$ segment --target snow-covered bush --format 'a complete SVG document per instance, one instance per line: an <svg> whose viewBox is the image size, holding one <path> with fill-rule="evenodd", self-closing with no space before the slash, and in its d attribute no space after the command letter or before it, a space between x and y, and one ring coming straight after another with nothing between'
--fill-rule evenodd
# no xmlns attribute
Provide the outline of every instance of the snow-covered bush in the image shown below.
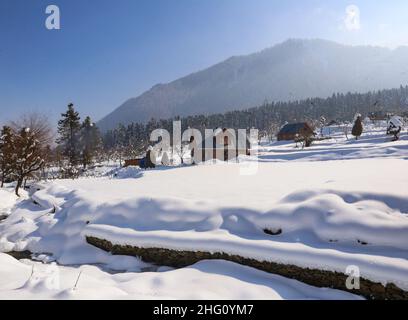
<svg viewBox="0 0 408 320"><path fill-rule="evenodd" d="M387 134L391 134L394 136L393 141L395 141L399 140L399 135L403 127L403 120L401 117L397 116L393 116L389 121L388 123L387 130Z"/></svg>

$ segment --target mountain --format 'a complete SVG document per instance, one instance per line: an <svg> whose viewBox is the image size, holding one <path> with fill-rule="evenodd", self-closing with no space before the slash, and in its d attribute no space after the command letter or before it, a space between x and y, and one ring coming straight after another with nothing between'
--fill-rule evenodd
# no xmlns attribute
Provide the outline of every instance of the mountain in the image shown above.
<svg viewBox="0 0 408 320"><path fill-rule="evenodd" d="M131 122L145 122L152 118L163 119L179 116L216 113L244 109L262 104L265 100L272 101L281 101L296 100L311 97L326 97L336 92L363 92L408 84L408 47L402 47L392 50L387 48L368 46L348 46L325 40L289 40L254 54L233 57L202 71L191 74L167 84L159 84L137 97L129 100L101 120L98 124L103 131L114 128L120 123L127 124Z"/></svg>

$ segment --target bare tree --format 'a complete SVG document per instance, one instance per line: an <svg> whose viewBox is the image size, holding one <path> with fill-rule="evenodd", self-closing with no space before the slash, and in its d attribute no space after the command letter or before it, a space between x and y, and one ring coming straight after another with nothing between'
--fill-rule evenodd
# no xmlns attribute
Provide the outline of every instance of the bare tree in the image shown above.
<svg viewBox="0 0 408 320"><path fill-rule="evenodd" d="M301 144L303 149L311 146L315 139L315 130L316 126L314 123L308 122L308 127L301 129L299 133L295 135L295 139L296 145L299 141Z"/></svg>
<svg viewBox="0 0 408 320"><path fill-rule="evenodd" d="M277 134L279 132L280 126L277 122L270 122L267 127L265 131L266 131L266 134L269 141L272 141L273 139Z"/></svg>
<svg viewBox="0 0 408 320"><path fill-rule="evenodd" d="M48 119L45 115L37 113L31 113L24 115L18 120L11 123L11 127L17 132L24 128L30 128L30 130L42 146L51 145L53 141L53 134Z"/></svg>
<svg viewBox="0 0 408 320"><path fill-rule="evenodd" d="M15 134L14 148L15 150L15 175L16 183L15 192L18 197L19 195L19 190L22 186L24 181L38 171L42 169L48 157L49 147L50 142L52 141L51 130L46 117L36 114L32 114L22 117L19 121L11 123Z"/></svg>
<svg viewBox="0 0 408 320"><path fill-rule="evenodd" d="M348 123L345 123L343 127L343 133L345 134L346 140L349 140L348 136L348 132L349 128L348 127Z"/></svg>
<svg viewBox="0 0 408 320"><path fill-rule="evenodd" d="M174 146L173 151L180 159L180 164L184 165L184 158L188 153L189 152L188 145L186 144L182 144ZM174 156L173 154L173 158L174 160Z"/></svg>
<svg viewBox="0 0 408 320"><path fill-rule="evenodd" d="M321 116L319 120L320 130L320 136L322 136L323 138L324 133L324 129L327 123L327 119L323 116Z"/></svg>

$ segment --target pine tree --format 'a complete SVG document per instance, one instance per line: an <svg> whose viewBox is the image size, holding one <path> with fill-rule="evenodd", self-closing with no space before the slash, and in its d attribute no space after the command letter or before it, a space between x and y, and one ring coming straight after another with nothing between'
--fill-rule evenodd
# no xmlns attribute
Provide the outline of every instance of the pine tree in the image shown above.
<svg viewBox="0 0 408 320"><path fill-rule="evenodd" d="M352 129L352 135L356 137L356 141L360 137L363 131L362 119L361 115L358 114L356 117L356 119L354 125Z"/></svg>
<svg viewBox="0 0 408 320"><path fill-rule="evenodd" d="M14 140L14 133L12 129L5 125L2 129L0 136L0 161L1 183L1 187L3 187L6 180L10 178L13 172L15 163L15 159Z"/></svg>
<svg viewBox="0 0 408 320"><path fill-rule="evenodd" d="M81 156L84 169L93 162L94 159L101 147L102 142L100 134L98 129L96 125L92 122L90 117L88 115L84 121L81 127L81 143L82 151Z"/></svg>
<svg viewBox="0 0 408 320"><path fill-rule="evenodd" d="M79 114L75 111L73 103L68 105L68 109L66 113L61 114L62 118L58 123L58 132L59 136L56 142L60 145L63 156L67 158L70 166L75 167L79 163L80 157L80 133L81 127Z"/></svg>

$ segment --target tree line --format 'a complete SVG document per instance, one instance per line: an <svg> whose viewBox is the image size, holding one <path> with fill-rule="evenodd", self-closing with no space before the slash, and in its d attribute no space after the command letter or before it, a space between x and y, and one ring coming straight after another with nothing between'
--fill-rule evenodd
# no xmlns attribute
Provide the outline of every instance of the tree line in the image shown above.
<svg viewBox="0 0 408 320"><path fill-rule="evenodd" d="M392 112L408 116L408 86L402 86L397 89L384 90L362 94L357 93L335 94L325 99L317 98L288 102L265 102L260 106L244 110L226 112L222 114L200 115L158 120L152 119L146 123L132 123L128 125L119 125L116 129L108 131L102 136L99 130L89 116L82 121L73 104L69 104L66 112L61 114L61 118L58 123L57 137L54 141L51 128L45 116L33 114L22 117L19 121L9 123L1 128L0 139L0 169L1 187L6 182L15 182L15 193L19 196L19 190L28 179L40 178L47 169L56 172L55 178L75 178L95 163L111 159L115 161L138 156L146 150L150 143L149 138L152 131L159 128L165 129L171 132L174 120L181 120L183 131L190 127L201 131L223 127L235 129L244 129L257 128L262 136L273 137L286 122L308 122L321 127L330 121L347 122L356 114L360 115L351 133L358 138L362 133L361 120L371 113Z"/></svg>
<svg viewBox="0 0 408 320"><path fill-rule="evenodd" d="M151 119L147 124L139 123L121 124L116 128L105 133L103 139L105 149L119 157L130 157L144 151L149 143L149 135L155 129L162 128L171 132L173 120L182 120L182 131L189 127L197 129L203 132L205 128L213 129L221 127L236 129L244 129L257 128L262 136L271 138L276 135L283 124L290 122L308 122L315 126L321 125L321 119L325 119L323 125L333 120L339 122L351 122L357 112L364 117L375 112L393 112L408 115L408 86L401 86L400 88L370 92L363 94L358 93L334 94L326 99L320 98L312 98L303 100L287 102L270 102L266 101L260 106L244 110L232 111L220 114L188 116L183 118L177 117L170 119L163 120Z"/></svg>

